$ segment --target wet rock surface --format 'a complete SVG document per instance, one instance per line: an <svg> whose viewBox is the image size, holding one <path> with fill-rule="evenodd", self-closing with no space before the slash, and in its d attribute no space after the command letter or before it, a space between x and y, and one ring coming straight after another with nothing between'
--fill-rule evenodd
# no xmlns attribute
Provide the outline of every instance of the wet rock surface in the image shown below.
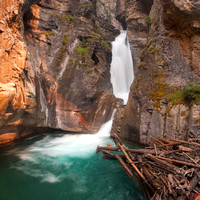
<svg viewBox="0 0 200 200"><path fill-rule="evenodd" d="M198 23L199 17L199 3L195 1L172 1L160 0L148 1L146 8L141 1L135 1L127 0L125 13L126 17L126 23L133 57L135 72L135 79L132 85L127 106L118 112L114 122L112 131L129 140L145 144L150 144L150 136L172 138L188 140L192 138L199 137L200 131L199 118L200 120L199 105L194 105L189 107L186 105L172 105L167 99L167 95L179 89L185 89L190 82L200 83L199 65L199 51L200 47L198 42L200 35Z"/></svg>

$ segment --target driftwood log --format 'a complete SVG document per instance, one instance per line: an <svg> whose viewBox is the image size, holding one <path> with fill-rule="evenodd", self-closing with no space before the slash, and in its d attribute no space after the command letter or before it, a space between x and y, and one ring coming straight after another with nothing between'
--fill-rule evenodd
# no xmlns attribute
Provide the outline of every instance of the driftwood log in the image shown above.
<svg viewBox="0 0 200 200"><path fill-rule="evenodd" d="M124 170L127 174L132 180L141 182L146 192L148 198L152 200L174 200L178 199L191 200L200 200L200 142L199 140L188 142L189 141L173 140L168 140L164 138L158 138L158 139L151 137L153 145L145 148L146 149L130 149L124 145L120 138L116 134L112 134L111 137L115 143L116 147L112 147L109 145L106 147L102 147L98 146L96 152L97 153L101 151L103 158L108 159L118 160Z"/></svg>

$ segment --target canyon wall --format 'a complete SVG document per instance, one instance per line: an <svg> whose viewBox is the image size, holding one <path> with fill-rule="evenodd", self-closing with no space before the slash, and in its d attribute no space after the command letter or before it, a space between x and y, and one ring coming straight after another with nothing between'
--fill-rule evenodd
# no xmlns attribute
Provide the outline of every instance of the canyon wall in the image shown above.
<svg viewBox="0 0 200 200"><path fill-rule="evenodd" d="M118 104L118 100L112 94L112 89L110 81L111 42L119 32L121 25L115 18L116 0L105 1L85 0L52 0L48 1L44 0L18 0L14 1L2 0L0 4L0 90L1 105L0 124L1 129L0 134L0 144L5 144L32 134L47 131L48 128L79 132L94 132L98 130L101 124L109 119L114 109Z"/></svg>
<svg viewBox="0 0 200 200"><path fill-rule="evenodd" d="M132 85L127 106L119 109L115 117L112 132L116 132L122 137L132 141L144 144L149 144L151 136L156 137L162 137L174 139L182 139L186 140L200 137L200 105L197 103L192 105L182 104L172 104L167 97L179 89L183 90L187 87L189 83L194 82L200 85L200 26L199 22L200 18L200 4L196 1L156 0L147 0L143 1L137 0L127 0L126 2L118 0L118 20L125 24L127 28L132 52L135 71L135 79Z"/></svg>
<svg viewBox="0 0 200 200"><path fill-rule="evenodd" d="M0 94L1 103L0 126L0 144L5 144L32 134L46 131L50 129L60 129L69 131L93 133L98 130L101 124L109 119L113 111L121 102L112 95L112 89L110 81L111 43L122 28L127 29L132 52L135 71L135 79L132 85L127 106L119 108L116 114L112 131L127 139L144 144L150 143L150 136L182 139L186 139L199 137L200 131L200 105L172 104L166 96L179 89L185 89L190 82L200 83L200 26L199 22L200 16L200 6L197 1L155 0L61 0L18 0L14 1L2 0L0 4Z"/></svg>

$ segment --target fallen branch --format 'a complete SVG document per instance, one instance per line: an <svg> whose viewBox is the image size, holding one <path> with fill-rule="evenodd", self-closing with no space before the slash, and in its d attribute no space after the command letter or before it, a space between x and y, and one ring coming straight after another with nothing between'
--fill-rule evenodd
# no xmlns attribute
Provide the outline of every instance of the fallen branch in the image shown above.
<svg viewBox="0 0 200 200"><path fill-rule="evenodd" d="M153 142L153 146L142 149L130 149L125 146L120 138L115 134L111 135L115 143L116 147L111 147L111 145L104 147L98 146L96 152L97 153L101 151L103 158L117 160L121 165L124 170L130 178L136 182L140 180L144 186L145 189L148 195L151 200L156 199L156 200L160 199L165 200L169 199L174 200L178 198L178 197L192 199L196 193L200 192L200 150L199 148L200 144L196 142L190 142L179 140L169 140L162 138L156 139L152 137L151 139ZM117 153L122 152L119 154Z"/></svg>

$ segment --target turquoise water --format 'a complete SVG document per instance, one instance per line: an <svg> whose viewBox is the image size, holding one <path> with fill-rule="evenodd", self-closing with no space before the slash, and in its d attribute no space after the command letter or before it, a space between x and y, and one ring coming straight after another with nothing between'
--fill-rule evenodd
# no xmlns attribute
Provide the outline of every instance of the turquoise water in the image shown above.
<svg viewBox="0 0 200 200"><path fill-rule="evenodd" d="M85 134L86 135L67 134L63 132L58 132L41 135L0 149L0 200L85 200L143 200L144 198L143 193L139 186L135 183L127 176L118 162L119 161L103 159L102 160L100 152L98 155L94 155L97 145L102 145L113 144L108 135L108 131L111 122L107 122L97 134L93 135Z"/></svg>

